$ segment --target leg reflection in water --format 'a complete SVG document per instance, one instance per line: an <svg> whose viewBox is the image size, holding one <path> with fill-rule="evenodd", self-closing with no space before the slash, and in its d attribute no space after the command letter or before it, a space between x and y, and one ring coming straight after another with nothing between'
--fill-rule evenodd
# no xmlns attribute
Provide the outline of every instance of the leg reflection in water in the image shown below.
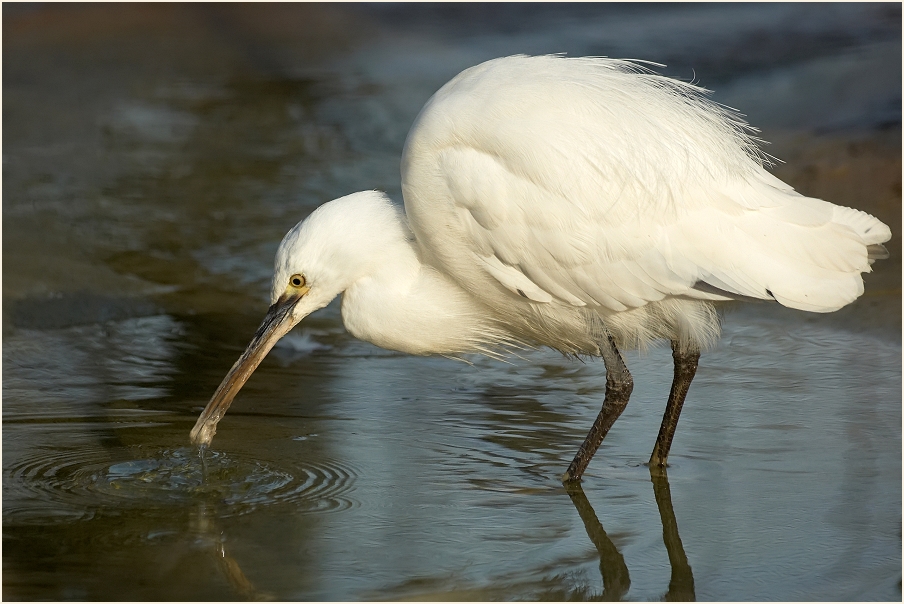
<svg viewBox="0 0 904 604"><path fill-rule="evenodd" d="M598 600L621 600L630 588L630 576L623 557L606 533L581 487L579 481L566 485L566 490L579 514L589 538L596 548L600 556L600 568L604 589ZM676 520L672 504L667 475L664 468L651 468L651 477L656 501L663 528L663 539L668 555L671 568L671 577L668 590L664 597L665 601L695 601L695 595L693 574L678 533Z"/></svg>
<svg viewBox="0 0 904 604"><path fill-rule="evenodd" d="M600 556L600 570L603 580L604 591L600 599L609 601L620 600L626 593L630 585L629 573L623 557L606 533L582 489L578 481L566 483L566 490L581 518L589 538L596 548Z"/></svg>
<svg viewBox="0 0 904 604"><path fill-rule="evenodd" d="M671 568L671 575L668 591L663 598L667 601L695 601L694 578L678 532L677 523L672 504L669 484L665 468L651 466L651 478L663 528L663 539L668 555Z"/></svg>

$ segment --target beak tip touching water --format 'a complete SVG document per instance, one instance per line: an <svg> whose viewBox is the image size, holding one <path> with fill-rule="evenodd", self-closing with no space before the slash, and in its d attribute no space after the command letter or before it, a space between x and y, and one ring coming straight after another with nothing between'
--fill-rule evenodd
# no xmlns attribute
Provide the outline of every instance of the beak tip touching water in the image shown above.
<svg viewBox="0 0 904 604"><path fill-rule="evenodd" d="M192 444L200 447L209 446L216 432L216 426L212 424L208 423L205 424L199 421L192 430L190 434L190 439Z"/></svg>
<svg viewBox="0 0 904 604"><path fill-rule="evenodd" d="M216 432L216 425L224 415L238 392L276 342L292 329L301 318L295 318L292 311L303 294L279 300L271 306L263 322L245 350L224 378L198 419L190 434L190 439L193 445L202 446L209 446Z"/></svg>

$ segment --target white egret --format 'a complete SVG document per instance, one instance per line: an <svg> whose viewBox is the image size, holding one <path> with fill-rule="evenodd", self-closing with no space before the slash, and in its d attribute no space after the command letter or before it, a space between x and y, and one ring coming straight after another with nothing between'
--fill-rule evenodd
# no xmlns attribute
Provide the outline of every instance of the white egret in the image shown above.
<svg viewBox="0 0 904 604"><path fill-rule="evenodd" d="M404 213L379 191L359 192L324 204L288 232L277 251L269 312L253 339L222 382L190 433L194 444L209 444L228 405L276 341L304 318L342 294L342 319L350 334L379 346L414 354L503 353L512 346L548 346L566 354L601 356L608 376L602 409L562 480L577 480L628 401L634 382L618 350L641 347L660 338L672 342L674 381L650 463L664 467L682 406L702 351L718 337L721 325L713 303L730 300L764 300L811 312L832 312L852 302L863 293L862 276L874 259L888 256L881 244L891 238L889 227L868 214L801 195L764 169L765 159L738 113L709 100L701 88L656 74L633 63L614 59L514 56L492 60L463 71L428 100L408 135L401 162Z"/></svg>

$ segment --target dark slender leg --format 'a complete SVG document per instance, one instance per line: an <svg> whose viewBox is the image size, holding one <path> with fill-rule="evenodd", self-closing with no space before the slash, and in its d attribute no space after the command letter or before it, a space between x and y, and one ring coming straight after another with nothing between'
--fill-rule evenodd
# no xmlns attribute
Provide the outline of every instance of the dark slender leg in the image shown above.
<svg viewBox="0 0 904 604"><path fill-rule="evenodd" d="M651 478L654 489L654 495L661 518L663 529L663 539L670 562L671 574L668 591L664 596L664 601L692 601L696 600L693 574L685 552L678 532L677 523L672 504L667 474L664 468L651 468Z"/></svg>
<svg viewBox="0 0 904 604"><path fill-rule="evenodd" d="M579 482L572 482L566 486L566 490L579 514L589 538L596 548L600 556L600 571L602 576L604 589L601 600L606 601L618 601L622 599L630 587L630 576L624 558L606 533L581 487Z"/></svg>
<svg viewBox="0 0 904 604"><path fill-rule="evenodd" d="M607 334L607 341L601 343L601 353L606 369L606 391L603 406L590 431L562 478L563 482L579 481L587 466L611 427L626 407L633 388L633 380L611 336Z"/></svg>
<svg viewBox="0 0 904 604"><path fill-rule="evenodd" d="M660 430L649 463L650 467L666 467L666 462L686 395L697 369L700 353L699 349L693 349L681 352L678 341L672 341L672 345L674 364L674 376L672 386Z"/></svg>

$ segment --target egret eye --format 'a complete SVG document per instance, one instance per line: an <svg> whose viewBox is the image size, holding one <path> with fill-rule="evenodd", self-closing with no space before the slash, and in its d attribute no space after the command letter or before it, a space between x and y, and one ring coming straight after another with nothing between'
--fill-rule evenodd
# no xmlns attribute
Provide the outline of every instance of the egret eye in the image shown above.
<svg viewBox="0 0 904 604"><path fill-rule="evenodd" d="M304 276L300 274L294 274L290 279L290 284L294 287L299 288L305 285L306 281Z"/></svg>

